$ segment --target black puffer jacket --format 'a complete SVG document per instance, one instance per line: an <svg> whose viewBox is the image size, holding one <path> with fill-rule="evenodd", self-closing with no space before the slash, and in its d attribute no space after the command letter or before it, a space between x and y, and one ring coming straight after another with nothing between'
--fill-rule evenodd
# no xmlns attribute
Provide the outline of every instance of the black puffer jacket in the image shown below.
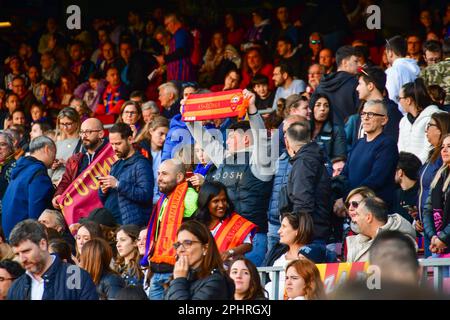
<svg viewBox="0 0 450 320"><path fill-rule="evenodd" d="M97 287L97 292L99 296L100 300L114 300L121 289L125 287L125 282L120 275L112 273L106 273L108 274L103 274Z"/></svg>
<svg viewBox="0 0 450 320"><path fill-rule="evenodd" d="M332 206L332 199L331 180L324 165L326 161L323 150L317 143L313 141L303 146L297 154L291 159L292 169L289 176L287 189L289 200L292 204L291 208L282 208L282 210L289 209L296 211L302 211L310 214L314 223L314 228L313 239L328 240L330 233L330 229Z"/></svg>
<svg viewBox="0 0 450 320"><path fill-rule="evenodd" d="M195 270L190 272L187 278L178 278L171 281L165 297L166 300L232 300L234 297L234 293L235 289L233 281L227 276L222 274L218 269L214 269L209 276L198 280Z"/></svg>

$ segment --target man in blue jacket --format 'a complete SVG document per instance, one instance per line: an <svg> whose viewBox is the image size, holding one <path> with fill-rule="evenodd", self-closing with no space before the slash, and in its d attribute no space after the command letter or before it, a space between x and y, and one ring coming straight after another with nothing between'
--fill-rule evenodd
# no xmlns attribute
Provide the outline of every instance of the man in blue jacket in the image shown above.
<svg viewBox="0 0 450 320"><path fill-rule="evenodd" d="M110 143L116 155L120 159L112 166L110 175L103 177L99 177L100 185L99 196L105 208L109 209L112 213L117 223L122 224L134 224L142 226L147 225L152 208L153 191L154 183L152 166L149 160L136 151L132 144L132 131L130 126L124 123L116 123L109 131L109 137Z"/></svg>
<svg viewBox="0 0 450 320"><path fill-rule="evenodd" d="M16 166L11 174L11 181L6 191L2 201L2 224L7 239L11 231L17 223L26 219L37 219L46 208L51 208L51 201L54 191L52 183L47 173L47 169L51 167L55 159L56 151L56 145L51 139L45 136L41 136L32 140L29 147L30 155L19 159Z"/></svg>
<svg viewBox="0 0 450 320"><path fill-rule="evenodd" d="M15 281L8 291L7 300L99 300L95 285L87 272L79 267L62 262L56 255L51 255L48 251L48 240L45 226L34 220L28 219L17 224L11 232L10 243L22 266L25 268L26 272Z"/></svg>

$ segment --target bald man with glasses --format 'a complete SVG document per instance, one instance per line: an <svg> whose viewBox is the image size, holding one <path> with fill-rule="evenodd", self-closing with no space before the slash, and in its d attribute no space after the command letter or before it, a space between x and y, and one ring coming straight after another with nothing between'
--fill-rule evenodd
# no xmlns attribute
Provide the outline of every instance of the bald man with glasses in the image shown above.
<svg viewBox="0 0 450 320"><path fill-rule="evenodd" d="M77 153L68 159L66 165L66 170L56 190L52 203L56 209L60 209L58 202L59 198L69 186L92 162L98 154L100 154L108 142L104 138L104 130L102 122L95 118L89 118L82 123L80 131L80 137L82 140L83 147L81 152Z"/></svg>

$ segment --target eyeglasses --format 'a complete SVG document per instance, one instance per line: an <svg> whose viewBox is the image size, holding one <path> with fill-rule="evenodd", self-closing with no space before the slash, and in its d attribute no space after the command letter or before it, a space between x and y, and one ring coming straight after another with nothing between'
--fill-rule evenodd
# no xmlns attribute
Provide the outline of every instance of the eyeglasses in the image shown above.
<svg viewBox="0 0 450 320"><path fill-rule="evenodd" d="M138 113L137 111L124 111L126 112L122 112L126 115L132 115L130 116L135 115L139 114Z"/></svg>
<svg viewBox="0 0 450 320"><path fill-rule="evenodd" d="M426 130L428 130L430 127L435 126L433 127L438 127L437 124L432 123L428 123L426 126Z"/></svg>
<svg viewBox="0 0 450 320"><path fill-rule="evenodd" d="M103 130L99 129L96 129L98 130L87 130L81 131L79 132L80 136L83 135L89 135L94 132L99 132Z"/></svg>
<svg viewBox="0 0 450 320"><path fill-rule="evenodd" d="M406 99L406 97L396 96L396 98L399 102L401 99Z"/></svg>
<svg viewBox="0 0 450 320"><path fill-rule="evenodd" d="M361 118L365 118L366 116L370 119L371 119L375 116L383 117L387 115L371 112L361 112L360 115Z"/></svg>
<svg viewBox="0 0 450 320"><path fill-rule="evenodd" d="M0 282L1 282L8 280L14 280L17 278L8 278L0 277Z"/></svg>
<svg viewBox="0 0 450 320"><path fill-rule="evenodd" d="M310 40L310 43L313 44L319 44L322 42L319 40Z"/></svg>
<svg viewBox="0 0 450 320"><path fill-rule="evenodd" d="M360 202L361 201L357 202L359 201L350 201L350 202L346 204L346 206L349 210L350 207L356 208L354 209L357 209Z"/></svg>
<svg viewBox="0 0 450 320"><path fill-rule="evenodd" d="M74 123L73 122L70 122L66 123L59 123L59 126L63 127L67 127L65 128L73 126Z"/></svg>
<svg viewBox="0 0 450 320"><path fill-rule="evenodd" d="M181 246L183 246L184 249L189 249L192 245L194 243L201 243L200 241L190 240L185 240L182 242L175 242L173 245L174 249L176 250Z"/></svg>

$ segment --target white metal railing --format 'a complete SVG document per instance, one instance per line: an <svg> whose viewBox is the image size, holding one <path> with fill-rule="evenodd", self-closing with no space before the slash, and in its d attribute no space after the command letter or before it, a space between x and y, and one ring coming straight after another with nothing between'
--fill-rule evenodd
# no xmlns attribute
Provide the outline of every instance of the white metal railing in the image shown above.
<svg viewBox="0 0 450 320"><path fill-rule="evenodd" d="M423 269L422 278L422 285L426 285L428 278L428 269L431 268L432 272L433 288L438 292L443 292L444 272L445 269L450 269L450 258L432 258L430 259L419 259L419 262ZM447 278L449 275L447 273Z"/></svg>
<svg viewBox="0 0 450 320"><path fill-rule="evenodd" d="M433 283L433 288L438 292L443 293L444 272L446 268L450 270L450 258L432 258L430 259L418 259L419 263L423 269L422 277L421 281L421 285L424 286L428 285L429 275L429 270L431 267L431 276ZM279 299L279 294L280 274L286 270L283 267L279 266L277 267L259 267L257 268L260 275L262 284L266 284L268 281L268 277L270 277L272 293L275 301ZM446 277L450 276L448 273Z"/></svg>

